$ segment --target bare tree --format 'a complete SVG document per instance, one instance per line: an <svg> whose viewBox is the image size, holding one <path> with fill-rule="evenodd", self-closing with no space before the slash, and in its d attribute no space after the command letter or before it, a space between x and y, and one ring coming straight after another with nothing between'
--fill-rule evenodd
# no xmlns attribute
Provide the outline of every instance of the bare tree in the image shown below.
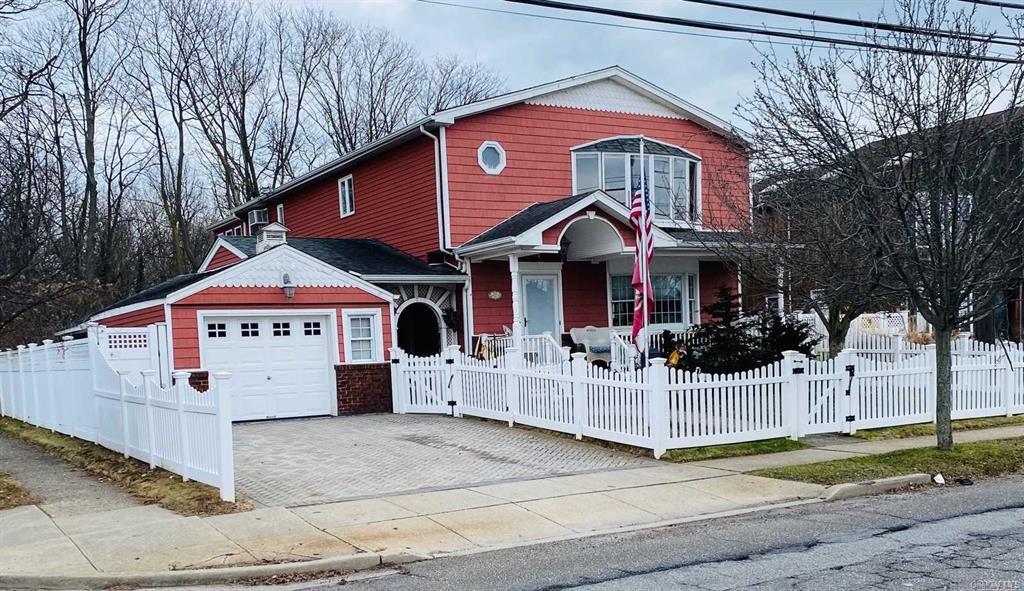
<svg viewBox="0 0 1024 591"><path fill-rule="evenodd" d="M901 292L935 329L937 358L937 442L942 450L953 446L950 416L951 340L955 332L990 313L999 291L1018 284L1024 270L1024 194L1021 162L1022 119L1019 107L1022 66L976 60L990 50L983 42L900 33L887 41L922 50L939 50L959 57L876 51L818 56L799 49L787 60L770 53L760 65L760 78L753 96L743 105L742 112L754 130L760 158L784 163L789 171L816 171L812 179L826 189L818 197L833 200L849 219L830 228L835 244L866 239L877 265L890 271L880 277L881 289ZM972 12L951 11L944 2L901 1L897 7L900 24L980 34Z"/></svg>
<svg viewBox="0 0 1024 591"><path fill-rule="evenodd" d="M501 92L505 84L505 80L479 62L466 62L460 56L454 54L436 57L430 64L419 102L420 115L429 115L445 109L478 101L495 95Z"/></svg>

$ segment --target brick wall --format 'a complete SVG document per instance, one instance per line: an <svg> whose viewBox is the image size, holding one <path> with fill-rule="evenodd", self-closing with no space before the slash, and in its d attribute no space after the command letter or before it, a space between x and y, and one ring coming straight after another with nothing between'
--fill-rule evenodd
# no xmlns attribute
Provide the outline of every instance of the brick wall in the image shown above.
<svg viewBox="0 0 1024 591"><path fill-rule="evenodd" d="M200 392L206 392L209 388L209 374L205 371L201 371L197 372L193 372L189 378L189 384L196 390Z"/></svg>
<svg viewBox="0 0 1024 591"><path fill-rule="evenodd" d="M338 406L339 414L355 414L393 412L392 402L390 364L380 363L378 364L345 364L336 366Z"/></svg>

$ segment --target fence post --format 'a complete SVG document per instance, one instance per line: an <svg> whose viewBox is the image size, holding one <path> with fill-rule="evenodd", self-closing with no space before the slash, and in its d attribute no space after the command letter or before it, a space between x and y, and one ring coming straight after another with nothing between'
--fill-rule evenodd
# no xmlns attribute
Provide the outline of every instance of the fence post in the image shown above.
<svg viewBox="0 0 1024 591"><path fill-rule="evenodd" d="M957 336L957 342L958 344L957 349L961 354L965 356L969 353L970 347L970 340L969 342L970 332L960 332Z"/></svg>
<svg viewBox="0 0 1024 591"><path fill-rule="evenodd" d="M31 410L29 416L29 422L37 427L40 427L39 416L39 392L37 370L38 344L29 342L27 350L30 370L28 374L31 385ZM29 412L27 406L25 412Z"/></svg>
<svg viewBox="0 0 1024 591"><path fill-rule="evenodd" d="M209 374L209 387L215 397L217 411L218 463L218 474L220 481L220 495L222 500L229 502L235 502L235 485L234 481L232 399L228 384L232 373L220 371Z"/></svg>
<svg viewBox="0 0 1024 591"><path fill-rule="evenodd" d="M46 378L48 406L47 406L48 420L45 422L51 432L54 431L56 423L56 405L55 401L56 395L56 389L54 383L52 364L50 359L54 341L51 339L43 339L44 351L43 357L44 363L44 370Z"/></svg>
<svg viewBox="0 0 1024 591"><path fill-rule="evenodd" d="M69 377L70 369L70 365L68 361L68 346L73 339L71 336L63 336L61 346L61 356L63 363L63 372L62 381L66 402L73 410L75 402L75 396L69 392L70 388L70 382ZM71 435L76 436L74 425L74 410L69 414L72 418L70 425L67 429ZM58 427L64 425L63 420L58 420ZM68 414L63 415L68 417ZM65 431L60 432L65 433Z"/></svg>
<svg viewBox="0 0 1024 591"><path fill-rule="evenodd" d="M142 378L142 391L143 391L149 454L149 468L153 470L156 466L155 432L154 428L153 411L151 402L152 394L152 385L151 381L153 376L157 374L157 370L149 369L140 371Z"/></svg>
<svg viewBox="0 0 1024 591"><path fill-rule="evenodd" d="M936 402L937 394L936 379L937 367L936 348L935 344L929 344L925 346L925 362L928 372L926 391L926 396L927 410L929 419L932 423L936 423Z"/></svg>
<svg viewBox="0 0 1024 591"><path fill-rule="evenodd" d="M125 400L127 385L127 377L130 372L129 370L120 369L115 370L119 378L119 393L120 415L122 442L122 453L125 458L129 457L128 448L128 418L127 405Z"/></svg>
<svg viewBox="0 0 1024 591"><path fill-rule="evenodd" d="M461 408L463 401L462 374L459 370L459 345L450 345L444 348L445 364L446 364L450 397L448 403L452 408L452 414L456 417L462 417Z"/></svg>
<svg viewBox="0 0 1024 591"><path fill-rule="evenodd" d="M666 452L667 448L669 415L668 410L668 394L667 390L668 374L665 358L654 358L649 360L649 366L646 370L651 395L650 410L650 428L654 458L658 459Z"/></svg>
<svg viewBox="0 0 1024 591"><path fill-rule="evenodd" d="M185 395L185 388L189 388L189 379L192 373L185 371L176 371L172 373L172 389L175 400L175 409L179 433L181 468L181 474L183 481L188 482L190 470L189 471L190 452L185 415L183 407L183 403Z"/></svg>
<svg viewBox="0 0 1024 591"><path fill-rule="evenodd" d="M520 376L513 372L522 369L524 362L520 349L514 346L507 348L505 352L506 368L506 399L508 414L508 426L514 426L515 420L519 413L520 403L520 394L519 390L520 380Z"/></svg>
<svg viewBox="0 0 1024 591"><path fill-rule="evenodd" d="M902 361L904 357L905 344L906 342L903 336L900 335L895 337L895 348L893 358L894 363L898 363Z"/></svg>
<svg viewBox="0 0 1024 591"><path fill-rule="evenodd" d="M575 435L577 440L581 440L583 436L583 427L585 426L588 413L586 392L588 387L582 380L587 374L588 365L586 359L586 353L580 352L571 354L571 384L573 400Z"/></svg>
<svg viewBox="0 0 1024 591"><path fill-rule="evenodd" d="M97 407L96 384L97 368L102 357L102 353L100 350L100 330L102 327L97 323L91 322L87 324L87 348L89 364L89 377L88 404L91 417L90 416L89 423L92 443L97 443L99 431L99 425Z"/></svg>
<svg viewBox="0 0 1024 591"><path fill-rule="evenodd" d="M405 414L405 404L407 399L401 369L403 352L400 348L392 347L389 352L391 363L392 401L393 409L393 413L400 414Z"/></svg>
<svg viewBox="0 0 1024 591"><path fill-rule="evenodd" d="M1011 417L1015 386L1015 371L1011 360L1008 355L1003 355L1001 362L1002 370L999 382L1005 411L1005 416ZM1004 351L1010 351L1013 344L1012 342L1003 342Z"/></svg>
<svg viewBox="0 0 1024 591"><path fill-rule="evenodd" d="M789 350L783 351L781 364L782 376L787 378L783 389L784 397L783 403L784 421L788 423L789 439L798 440L804 429L803 425L802 398L804 398L803 385L805 381L803 377L805 366L803 354L797 351Z"/></svg>

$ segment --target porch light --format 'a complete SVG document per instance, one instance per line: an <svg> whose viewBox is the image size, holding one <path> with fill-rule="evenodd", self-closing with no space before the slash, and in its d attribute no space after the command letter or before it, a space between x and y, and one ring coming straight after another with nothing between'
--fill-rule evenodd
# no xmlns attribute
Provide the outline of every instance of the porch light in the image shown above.
<svg viewBox="0 0 1024 591"><path fill-rule="evenodd" d="M283 283L282 288L287 299L292 299L294 295L296 286L292 281L289 274L285 273L283 276Z"/></svg>

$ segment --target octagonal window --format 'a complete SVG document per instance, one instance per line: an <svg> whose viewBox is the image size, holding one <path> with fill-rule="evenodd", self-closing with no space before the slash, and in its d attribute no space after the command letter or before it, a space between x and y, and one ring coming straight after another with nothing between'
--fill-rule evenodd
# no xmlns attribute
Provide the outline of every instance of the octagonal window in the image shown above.
<svg viewBox="0 0 1024 591"><path fill-rule="evenodd" d="M483 171L488 174L493 175L500 174L506 165L506 153L499 143L494 141L484 141L478 149L478 162Z"/></svg>

